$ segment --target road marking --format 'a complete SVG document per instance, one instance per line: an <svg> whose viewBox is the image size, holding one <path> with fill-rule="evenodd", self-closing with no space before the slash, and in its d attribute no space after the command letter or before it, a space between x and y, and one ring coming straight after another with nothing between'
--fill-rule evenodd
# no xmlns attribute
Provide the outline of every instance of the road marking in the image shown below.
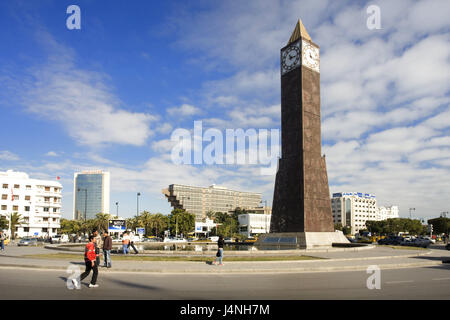
<svg viewBox="0 0 450 320"><path fill-rule="evenodd" d="M411 283L415 281L411 280L405 280L403 281L392 281L386 282L386 284L390 284L403 283Z"/></svg>
<svg viewBox="0 0 450 320"><path fill-rule="evenodd" d="M446 280L450 280L450 278L436 278L431 280L437 281Z"/></svg>

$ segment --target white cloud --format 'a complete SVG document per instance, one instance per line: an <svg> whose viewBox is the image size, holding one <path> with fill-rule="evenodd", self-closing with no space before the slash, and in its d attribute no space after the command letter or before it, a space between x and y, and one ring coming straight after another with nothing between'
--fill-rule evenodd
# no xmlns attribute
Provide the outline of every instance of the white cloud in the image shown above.
<svg viewBox="0 0 450 320"><path fill-rule="evenodd" d="M53 151L50 151L46 153L45 156L54 157L58 157L59 155L59 154Z"/></svg>
<svg viewBox="0 0 450 320"><path fill-rule="evenodd" d="M123 108L122 103L115 95L112 88L107 85L106 75L98 72L94 72L80 68L75 65L74 57L70 50L56 43L48 34L42 35L44 42L55 50L50 56L47 64L34 68L31 78L25 87L21 102L26 106L27 111L38 115L41 119L57 121L68 131L69 135L79 143L85 145L97 146L107 143L113 143L138 146L143 145L152 133L148 124L156 118L149 114L128 111Z"/></svg>
<svg viewBox="0 0 450 320"><path fill-rule="evenodd" d="M194 106L188 104L184 104L179 107L175 107L169 108L167 110L168 114L174 116L190 116L198 114L202 113L200 112L202 111L198 108Z"/></svg>
<svg viewBox="0 0 450 320"><path fill-rule="evenodd" d="M15 161L20 159L19 156L7 150L2 150L4 151L0 151L0 160L9 161Z"/></svg>

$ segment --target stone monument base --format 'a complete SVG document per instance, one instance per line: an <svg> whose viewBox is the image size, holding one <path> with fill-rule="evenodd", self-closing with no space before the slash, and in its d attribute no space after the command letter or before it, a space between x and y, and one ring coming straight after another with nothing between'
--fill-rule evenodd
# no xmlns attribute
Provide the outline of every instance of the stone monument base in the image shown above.
<svg viewBox="0 0 450 320"><path fill-rule="evenodd" d="M286 233L269 233L260 235L255 245L258 246L270 248L283 247L303 249L322 249L331 248L334 243L345 244L349 244L349 241L340 230L333 232L308 232Z"/></svg>

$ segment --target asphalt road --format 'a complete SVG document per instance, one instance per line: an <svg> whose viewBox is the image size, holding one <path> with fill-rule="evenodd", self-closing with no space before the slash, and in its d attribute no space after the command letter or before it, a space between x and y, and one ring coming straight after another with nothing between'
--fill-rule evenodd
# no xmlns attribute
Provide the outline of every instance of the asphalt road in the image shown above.
<svg viewBox="0 0 450 320"><path fill-rule="evenodd" d="M435 267L413 268L390 270L381 270L380 281L381 288L369 290L367 286L367 279L372 275L362 271L344 272L314 273L282 274L222 274L208 275L121 273L117 272L105 274L99 273L98 288L87 288L91 276L84 280L81 289L67 289L66 280L69 274L64 271L0 268L0 299L108 299L147 299L156 300L160 299L177 300L183 299L196 300L214 299L225 300L253 300L329 299L450 299L450 265L443 265Z"/></svg>

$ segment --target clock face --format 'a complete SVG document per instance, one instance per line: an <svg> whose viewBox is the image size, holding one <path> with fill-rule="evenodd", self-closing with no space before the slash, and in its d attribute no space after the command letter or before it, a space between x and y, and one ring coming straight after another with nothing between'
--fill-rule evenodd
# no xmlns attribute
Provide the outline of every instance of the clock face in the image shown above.
<svg viewBox="0 0 450 320"><path fill-rule="evenodd" d="M284 74L292 70L298 66L300 65L301 52L298 44L294 44L283 51L282 54L281 60L282 74Z"/></svg>
<svg viewBox="0 0 450 320"><path fill-rule="evenodd" d="M319 49L316 47L305 41L303 42L302 63L303 65L315 71L320 72L320 63L319 65L320 60Z"/></svg>

